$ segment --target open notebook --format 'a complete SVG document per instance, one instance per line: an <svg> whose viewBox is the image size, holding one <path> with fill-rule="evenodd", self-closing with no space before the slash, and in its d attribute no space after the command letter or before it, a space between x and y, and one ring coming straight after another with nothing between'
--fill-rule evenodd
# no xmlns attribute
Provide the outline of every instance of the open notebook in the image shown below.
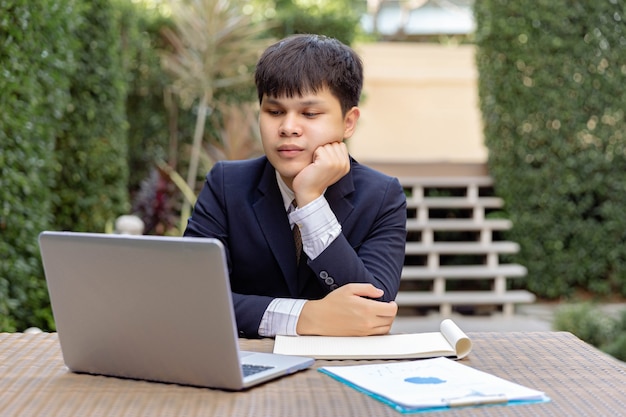
<svg viewBox="0 0 626 417"><path fill-rule="evenodd" d="M392 334L377 336L355 337L303 336L276 336L274 348L274 353L305 356L321 359L413 359L438 357L442 356L458 359L465 357L470 353L472 346L471 339L450 319L446 319L441 322L439 332L433 332L402 334Z"/></svg>

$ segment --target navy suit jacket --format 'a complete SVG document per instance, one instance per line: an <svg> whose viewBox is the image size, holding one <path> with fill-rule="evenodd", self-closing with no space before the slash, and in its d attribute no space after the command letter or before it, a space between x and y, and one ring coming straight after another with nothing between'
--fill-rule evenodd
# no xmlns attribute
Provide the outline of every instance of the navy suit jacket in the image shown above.
<svg viewBox="0 0 626 417"><path fill-rule="evenodd" d="M384 291L383 301L393 301L397 294L404 260L406 236L406 199L399 181L362 165L352 159L350 172L326 190L325 197L342 227L342 233L313 261L303 255L300 265L296 264L295 245L274 169L265 156L257 159L241 161L225 161L217 163L207 176L185 231L185 236L218 238L225 245L234 306L239 334L245 337L257 337L261 319L271 299L278 298L320 299L337 287L352 282L371 283Z"/></svg>

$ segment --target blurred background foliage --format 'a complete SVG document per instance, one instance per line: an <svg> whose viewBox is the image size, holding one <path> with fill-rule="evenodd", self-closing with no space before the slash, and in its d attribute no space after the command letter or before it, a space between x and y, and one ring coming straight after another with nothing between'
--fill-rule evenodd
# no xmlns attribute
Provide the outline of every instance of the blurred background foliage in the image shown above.
<svg viewBox="0 0 626 417"><path fill-rule="evenodd" d="M47 306L47 295L42 276L37 236L40 231L53 227L52 202L52 189L55 184L54 168L55 164L54 152L56 137L65 127L64 118L65 110L71 101L70 78L77 66L76 55L78 44L74 35L80 22L80 16L70 0L41 0L41 11L33 14L30 0L20 0L0 5L0 38L2 42L0 49L0 140L0 258L0 330L11 331L32 323L47 326L53 322Z"/></svg>
<svg viewBox="0 0 626 417"><path fill-rule="evenodd" d="M608 312L604 310L599 306L590 302L584 302L580 303L566 303L558 307L555 313L553 328L556 330L570 332L586 342L596 347L614 357L622 361L626 361L626 310L615 313Z"/></svg>
<svg viewBox="0 0 626 417"><path fill-rule="evenodd" d="M242 99L232 100L228 96L236 95L239 90L243 89L243 102L253 100L252 84L254 69L260 51L264 50L272 41L267 35L265 20L253 21L249 14L243 13L243 2L214 0L183 2L171 0L172 15L175 25L173 29L165 27L161 32L167 41L172 51L161 51L161 65L171 77L173 81L171 88L185 110L195 105L196 117L192 144L189 152L186 182L184 186L185 196L194 196L199 173L198 169L204 141L205 126L210 117L218 111L222 117L221 126L233 116L233 112L241 103ZM189 198L185 197L180 214L181 221L180 230L184 228L183 223L189 216L196 197ZM220 135L212 135L216 141L227 139ZM219 94L225 91L227 99L220 99ZM254 155L242 155L246 158ZM220 102L227 105L218 106Z"/></svg>
<svg viewBox="0 0 626 417"><path fill-rule="evenodd" d="M323 1L213 0L17 0L0 3L0 150L0 331L22 330L33 325L46 330L54 328L36 238L43 229L100 232L111 231L117 216L133 212L144 220L147 234L180 234L185 222L181 212L185 182L196 194L206 172L217 159L245 159L261 153L256 123L257 102L252 77L254 63L268 41L294 33L319 32L351 44L358 32L360 0ZM194 31L208 48L197 62L188 62L187 75L194 74L199 84L185 83L184 72L173 70L171 64L201 52L197 41L194 45ZM211 31L217 24L228 31L236 27L238 31L227 36ZM197 165L190 164L195 132Z"/></svg>
<svg viewBox="0 0 626 417"><path fill-rule="evenodd" d="M480 0L475 3L477 57L480 103L485 130L485 139L489 152L488 169L495 182L495 192L504 199L507 214L514 226L507 238L520 243L521 250L514 260L528 267L525 287L544 298L571 297L581 290L592 296L626 295L626 217L622 214L626 203L626 117L626 23L626 3L622 1L580 2L541 0Z"/></svg>
<svg viewBox="0 0 626 417"><path fill-rule="evenodd" d="M55 180L52 190L52 206L53 228L63 230L85 231L104 230L112 215L126 212L130 209L127 187L128 182L126 97L129 85L122 54L121 20L122 10L109 0L94 0L78 4L79 17L75 32L78 43L74 52L75 66L69 76L69 103L65 106L61 129L56 132L54 151L54 169L51 173Z"/></svg>
<svg viewBox="0 0 626 417"><path fill-rule="evenodd" d="M352 45L356 38L365 36L360 27L361 16L366 12L367 1L343 0L253 0L266 17L270 16L275 23L274 28L269 31L271 35L279 39L289 35L300 33L320 33L337 39L348 45Z"/></svg>

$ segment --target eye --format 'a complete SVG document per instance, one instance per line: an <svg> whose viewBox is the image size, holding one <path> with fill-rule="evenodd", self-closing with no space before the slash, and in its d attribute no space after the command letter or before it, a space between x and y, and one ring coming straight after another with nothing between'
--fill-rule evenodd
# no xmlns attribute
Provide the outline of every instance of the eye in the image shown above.
<svg viewBox="0 0 626 417"><path fill-rule="evenodd" d="M270 115L273 116L278 116L282 114L283 113L281 110L277 109L266 109L265 112Z"/></svg>
<svg viewBox="0 0 626 417"><path fill-rule="evenodd" d="M313 118L319 115L321 113L311 112L303 112L303 115L308 118Z"/></svg>

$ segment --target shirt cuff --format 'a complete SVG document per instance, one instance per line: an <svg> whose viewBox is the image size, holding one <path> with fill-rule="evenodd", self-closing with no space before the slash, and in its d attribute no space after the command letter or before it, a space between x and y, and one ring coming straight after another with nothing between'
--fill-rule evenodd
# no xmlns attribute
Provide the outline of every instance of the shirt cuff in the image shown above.
<svg viewBox="0 0 626 417"><path fill-rule="evenodd" d="M262 318L259 330L259 335L265 337L274 337L279 334L282 335L297 336L296 330L298 319L304 305L307 300L301 299L274 298L269 304Z"/></svg>
<svg viewBox="0 0 626 417"><path fill-rule="evenodd" d="M290 220L299 227L303 245L303 250L311 260L316 258L340 235L342 228L324 196L322 195L308 204L295 210L289 214Z"/></svg>

